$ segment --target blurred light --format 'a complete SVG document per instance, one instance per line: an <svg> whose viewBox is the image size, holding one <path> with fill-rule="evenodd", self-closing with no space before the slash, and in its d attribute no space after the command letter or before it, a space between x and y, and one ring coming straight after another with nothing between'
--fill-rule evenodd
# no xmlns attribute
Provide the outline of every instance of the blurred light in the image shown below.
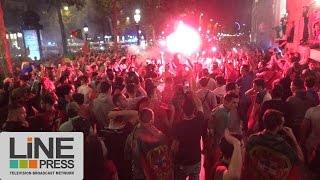
<svg viewBox="0 0 320 180"><path fill-rule="evenodd" d="M211 33L210 32L210 30L207 30L207 34Z"/></svg>
<svg viewBox="0 0 320 180"><path fill-rule="evenodd" d="M83 30L86 34L88 31L89 30L87 25L84 25Z"/></svg>
<svg viewBox="0 0 320 180"><path fill-rule="evenodd" d="M198 31L201 32L202 28L200 27L199 26Z"/></svg>
<svg viewBox="0 0 320 180"><path fill-rule="evenodd" d="M140 29L139 31L138 31L140 35L142 33Z"/></svg>
<svg viewBox="0 0 320 180"><path fill-rule="evenodd" d="M319 6L320 6L320 0L315 0L316 5Z"/></svg>
<svg viewBox="0 0 320 180"><path fill-rule="evenodd" d="M65 11L68 11L69 10L68 6L65 6L63 7Z"/></svg>
<svg viewBox="0 0 320 180"><path fill-rule="evenodd" d="M48 45L51 46L53 44L50 42L48 42Z"/></svg>
<svg viewBox="0 0 320 180"><path fill-rule="evenodd" d="M210 19L210 22L214 21L212 20L214 19Z"/></svg>
<svg viewBox="0 0 320 180"><path fill-rule="evenodd" d="M106 49L102 46L101 45L100 50L104 50Z"/></svg>
<svg viewBox="0 0 320 180"><path fill-rule="evenodd" d="M140 9L136 9L135 12L136 14L140 14L141 13Z"/></svg>
<svg viewBox="0 0 320 180"><path fill-rule="evenodd" d="M162 31L162 34L164 34L164 31Z"/></svg>
<svg viewBox="0 0 320 180"><path fill-rule="evenodd" d="M171 34L167 37L167 46L169 51L177 53L182 53L188 55L190 55L199 49L201 43L201 39L199 33L190 27L186 25L181 22L178 26L175 32Z"/></svg>
<svg viewBox="0 0 320 180"><path fill-rule="evenodd" d="M205 55L206 53L206 51L202 51L202 55Z"/></svg>
<svg viewBox="0 0 320 180"><path fill-rule="evenodd" d="M235 48L231 49L235 52L237 52L237 49Z"/></svg>
<svg viewBox="0 0 320 180"><path fill-rule="evenodd" d="M212 51L215 52L217 51L217 47L212 47Z"/></svg>
<svg viewBox="0 0 320 180"><path fill-rule="evenodd" d="M127 17L126 20L129 21L130 21L130 17Z"/></svg>
<svg viewBox="0 0 320 180"><path fill-rule="evenodd" d="M201 13L200 16L203 16L205 14Z"/></svg>
<svg viewBox="0 0 320 180"><path fill-rule="evenodd" d="M166 41L164 40L160 40L159 43L161 46L166 46Z"/></svg>
<svg viewBox="0 0 320 180"><path fill-rule="evenodd" d="M17 35L18 38L21 38L22 37L22 33L18 32Z"/></svg>

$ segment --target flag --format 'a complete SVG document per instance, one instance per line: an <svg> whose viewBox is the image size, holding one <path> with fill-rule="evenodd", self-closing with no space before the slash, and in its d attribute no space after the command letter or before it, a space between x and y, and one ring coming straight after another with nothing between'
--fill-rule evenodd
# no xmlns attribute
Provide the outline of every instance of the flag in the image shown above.
<svg viewBox="0 0 320 180"><path fill-rule="evenodd" d="M82 30L81 29L77 29L77 30L71 32L72 37L73 37L83 40L82 34Z"/></svg>
<svg viewBox="0 0 320 180"><path fill-rule="evenodd" d="M85 41L85 42L82 48L82 52L84 53L88 53L90 50L90 45L88 41Z"/></svg>

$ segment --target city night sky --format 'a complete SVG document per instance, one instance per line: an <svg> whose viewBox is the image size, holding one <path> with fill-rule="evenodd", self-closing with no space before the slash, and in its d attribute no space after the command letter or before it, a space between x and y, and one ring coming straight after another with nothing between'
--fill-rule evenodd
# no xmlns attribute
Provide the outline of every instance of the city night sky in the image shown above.
<svg viewBox="0 0 320 180"><path fill-rule="evenodd" d="M208 13L219 22L222 23L231 23L237 21L241 23L250 23L251 19L250 17L251 11L252 0L198 0L199 5L198 3L199 8Z"/></svg>

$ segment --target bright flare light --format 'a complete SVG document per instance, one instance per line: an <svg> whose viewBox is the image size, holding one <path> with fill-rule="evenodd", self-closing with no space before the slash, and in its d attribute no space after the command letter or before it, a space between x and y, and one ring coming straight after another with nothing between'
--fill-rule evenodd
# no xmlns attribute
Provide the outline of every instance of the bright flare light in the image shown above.
<svg viewBox="0 0 320 180"><path fill-rule="evenodd" d="M320 0L316 0L314 1L318 7L319 5L320 7Z"/></svg>
<svg viewBox="0 0 320 180"><path fill-rule="evenodd" d="M212 47L212 51L215 52L217 51L217 47Z"/></svg>
<svg viewBox="0 0 320 180"><path fill-rule="evenodd" d="M199 49L201 43L201 39L199 33L195 30L182 23L179 23L178 27L174 33L170 34L167 38L167 47L169 51L176 53L182 53L186 55L190 55L195 52Z"/></svg>

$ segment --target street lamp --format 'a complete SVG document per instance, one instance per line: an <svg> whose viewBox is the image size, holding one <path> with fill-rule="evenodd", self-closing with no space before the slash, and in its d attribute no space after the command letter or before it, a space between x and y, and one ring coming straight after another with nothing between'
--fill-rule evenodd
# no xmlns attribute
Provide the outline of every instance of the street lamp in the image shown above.
<svg viewBox="0 0 320 180"><path fill-rule="evenodd" d="M89 30L87 25L85 24L83 28L83 30L85 33L85 39L87 42L88 38L88 30Z"/></svg>
<svg viewBox="0 0 320 180"><path fill-rule="evenodd" d="M137 9L135 11L134 19L136 23L137 35L137 45L140 45L140 36L139 29L140 31L139 23L141 18L140 11L141 10Z"/></svg>

